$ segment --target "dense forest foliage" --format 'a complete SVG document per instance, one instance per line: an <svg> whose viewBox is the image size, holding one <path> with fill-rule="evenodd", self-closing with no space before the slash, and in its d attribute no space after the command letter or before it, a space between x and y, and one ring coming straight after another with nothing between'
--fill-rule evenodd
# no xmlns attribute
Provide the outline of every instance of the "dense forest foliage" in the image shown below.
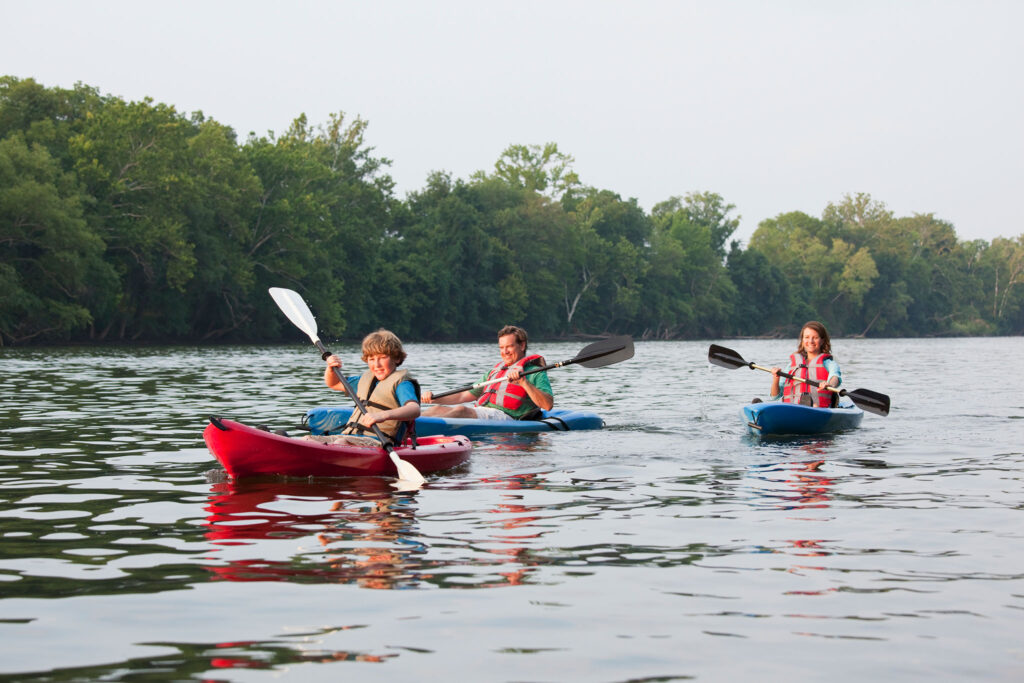
<svg viewBox="0 0 1024 683"><path fill-rule="evenodd" d="M762 221L745 249L731 238L738 225L734 206L712 191L667 198L647 213L633 200L582 183L557 145L511 145L492 170L463 180L435 172L421 190L397 199L387 165L365 142L366 121L338 115L315 127L301 115L283 135L251 136L240 144L233 130L198 113L186 117L168 105L101 95L94 87L47 88L33 80L2 77L0 81L0 344L124 341L182 342L294 340L296 333L266 293L270 285L297 289L316 313L323 338L356 338L382 325L408 340L488 339L505 323L521 324L537 337L625 333L641 338L674 339L769 335L793 336L804 320L819 319L837 336L991 335L1024 333L1024 238L960 241L952 225L928 213L899 218L866 194L848 195L827 206L819 218L795 211Z"/></svg>

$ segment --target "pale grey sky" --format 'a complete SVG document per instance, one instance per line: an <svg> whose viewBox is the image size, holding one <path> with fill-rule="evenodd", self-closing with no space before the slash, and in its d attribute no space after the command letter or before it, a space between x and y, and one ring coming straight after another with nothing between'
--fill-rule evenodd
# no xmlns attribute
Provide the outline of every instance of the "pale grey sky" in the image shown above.
<svg viewBox="0 0 1024 683"><path fill-rule="evenodd" d="M300 112L317 124L339 111L368 120L367 143L389 160L399 195L422 188L430 171L442 170L464 179L477 170L489 171L507 145L553 142L574 159L582 183L637 198L645 210L674 195L712 190L737 207L744 242L763 219L796 209L816 216L846 193L867 192L900 216L928 212L953 223L962 240L1024 234L1024 87L1023 3L1016 0L855 0L582 1L380 0L373 2L184 0L179 2L0 0L0 73L68 88L78 81L131 101L149 97L187 113L197 110L235 129L241 142L250 131L282 133Z"/></svg>

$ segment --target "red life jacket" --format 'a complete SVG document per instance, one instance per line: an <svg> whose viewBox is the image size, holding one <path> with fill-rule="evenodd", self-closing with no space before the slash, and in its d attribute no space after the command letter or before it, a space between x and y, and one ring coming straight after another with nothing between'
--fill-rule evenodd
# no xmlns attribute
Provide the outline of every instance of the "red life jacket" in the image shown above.
<svg viewBox="0 0 1024 683"><path fill-rule="evenodd" d="M520 386L503 381L485 387L482 394L478 399L476 405L481 406L493 405L495 407L512 411L519 410L527 396L525 389ZM543 357L536 355L526 356L510 366L505 366L503 361L499 361L489 372L485 381L504 377L509 369L517 366L525 370L528 365L539 364Z"/></svg>
<svg viewBox="0 0 1024 683"><path fill-rule="evenodd" d="M813 407L832 407L835 393L827 389L823 391L818 389L818 384L828 379L828 371L824 365L825 361L833 359L830 354L819 354L816 359L809 364L803 354L798 352L791 355L789 373L795 377L809 380L809 384L792 379L788 380L783 389L783 401L789 403L799 403L802 394L806 393L810 395Z"/></svg>

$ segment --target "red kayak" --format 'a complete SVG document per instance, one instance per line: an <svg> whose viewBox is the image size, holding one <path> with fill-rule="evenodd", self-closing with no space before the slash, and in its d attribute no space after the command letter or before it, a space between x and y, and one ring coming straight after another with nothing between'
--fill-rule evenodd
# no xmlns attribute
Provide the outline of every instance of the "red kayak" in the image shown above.
<svg viewBox="0 0 1024 683"><path fill-rule="evenodd" d="M356 476L375 476L396 477L398 472L384 448L343 445L326 445L302 439L280 435L222 418L211 418L211 422L204 431L204 439L209 449L232 478L266 475L351 477ZM421 474L445 470L465 462L470 458L472 442L464 435L418 438L415 447L408 441L394 450L400 459L412 464Z"/></svg>

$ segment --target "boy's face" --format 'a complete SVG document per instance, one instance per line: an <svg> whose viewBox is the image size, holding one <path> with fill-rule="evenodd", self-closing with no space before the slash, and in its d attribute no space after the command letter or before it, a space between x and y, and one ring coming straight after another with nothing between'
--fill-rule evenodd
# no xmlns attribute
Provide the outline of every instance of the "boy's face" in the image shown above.
<svg viewBox="0 0 1024 683"><path fill-rule="evenodd" d="M375 354L367 357L366 361L369 369L377 380L383 380L395 371L397 366L393 358L386 354Z"/></svg>

